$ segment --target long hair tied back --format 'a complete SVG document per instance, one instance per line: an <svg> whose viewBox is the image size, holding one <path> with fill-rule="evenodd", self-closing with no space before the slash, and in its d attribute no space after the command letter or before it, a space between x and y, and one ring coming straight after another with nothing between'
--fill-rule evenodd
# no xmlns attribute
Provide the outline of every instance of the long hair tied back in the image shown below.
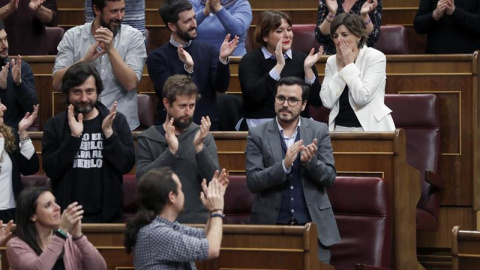
<svg viewBox="0 0 480 270"><path fill-rule="evenodd" d="M126 249L127 255L131 252L136 243L139 230L143 227L151 223L154 219L163 209L167 202L170 192L177 194L177 185L172 177L173 173L169 168L164 167L164 168L153 169L149 171L143 176L140 178L137 190L137 195L140 206L140 209L134 217L127 221L124 236L124 241L123 243Z"/></svg>

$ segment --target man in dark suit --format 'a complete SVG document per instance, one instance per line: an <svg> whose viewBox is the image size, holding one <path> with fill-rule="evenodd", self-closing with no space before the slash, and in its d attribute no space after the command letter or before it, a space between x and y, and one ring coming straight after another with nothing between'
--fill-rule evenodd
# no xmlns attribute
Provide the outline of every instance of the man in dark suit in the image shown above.
<svg viewBox="0 0 480 270"><path fill-rule="evenodd" d="M336 177L332 148L327 125L310 119L300 117L300 113L305 109L309 94L309 87L302 79L295 77L286 77L279 80L275 97L275 106L276 118L249 130L247 141L246 156L247 184L249 188L256 196L251 212L250 223L257 224L263 224L302 225L311 221L317 224L319 243L319 258L322 262L329 263L330 259L329 247L339 241L340 237L328 196L325 188L333 185Z"/></svg>

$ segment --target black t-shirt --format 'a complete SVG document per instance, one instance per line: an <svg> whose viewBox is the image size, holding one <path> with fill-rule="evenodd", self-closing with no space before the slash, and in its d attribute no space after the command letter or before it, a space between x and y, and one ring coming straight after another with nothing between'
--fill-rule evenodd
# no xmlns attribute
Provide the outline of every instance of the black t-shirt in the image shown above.
<svg viewBox="0 0 480 270"><path fill-rule="evenodd" d="M71 193L72 202L76 201L83 206L84 214L84 222L95 222L101 220L101 216L103 201L103 163L103 143L104 139L103 132L101 128L102 122L99 115L93 119L83 121L84 129L82 136L82 143L73 163L74 176L72 194Z"/></svg>
<svg viewBox="0 0 480 270"><path fill-rule="evenodd" d="M343 126L348 127L361 127L361 125L358 119L349 102L349 91L348 86L345 86L345 88L342 93L339 100L339 112L336 118L335 119L335 125Z"/></svg>

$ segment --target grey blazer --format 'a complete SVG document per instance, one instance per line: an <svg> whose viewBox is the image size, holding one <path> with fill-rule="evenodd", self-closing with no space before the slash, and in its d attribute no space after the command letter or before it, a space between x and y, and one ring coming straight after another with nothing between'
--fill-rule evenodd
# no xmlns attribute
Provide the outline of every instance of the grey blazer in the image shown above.
<svg viewBox="0 0 480 270"><path fill-rule="evenodd" d="M282 164L283 158L282 150L278 126L275 119L249 130L247 141L246 154L247 185L251 192L255 193L255 200L251 210L250 223L255 224L276 224L278 214L281 202L283 188L286 177ZM304 142L304 146L309 144L317 137L318 152L309 163L301 166L301 172L304 194L310 216L317 225L318 236L321 243L325 246L330 246L341 240L328 196L325 188L333 185L336 177L332 148L327 125L307 118L301 118L300 137Z"/></svg>

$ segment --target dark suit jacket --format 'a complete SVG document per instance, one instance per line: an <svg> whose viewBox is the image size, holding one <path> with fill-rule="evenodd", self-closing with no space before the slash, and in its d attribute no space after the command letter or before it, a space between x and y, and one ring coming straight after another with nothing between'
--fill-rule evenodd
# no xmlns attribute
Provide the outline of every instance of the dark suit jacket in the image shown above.
<svg viewBox="0 0 480 270"><path fill-rule="evenodd" d="M286 177L282 164L283 158L279 130L275 119L250 129L247 140L246 155L247 185L255 195L255 200L251 210L250 223L255 224L276 224ZM332 148L327 125L307 118L301 118L300 137L304 142L304 146L309 144L317 137L318 152L309 163L301 166L301 174L304 193L308 209L313 222L317 224L318 237L323 246L330 246L341 240L329 199L325 188L333 185L336 177Z"/></svg>

